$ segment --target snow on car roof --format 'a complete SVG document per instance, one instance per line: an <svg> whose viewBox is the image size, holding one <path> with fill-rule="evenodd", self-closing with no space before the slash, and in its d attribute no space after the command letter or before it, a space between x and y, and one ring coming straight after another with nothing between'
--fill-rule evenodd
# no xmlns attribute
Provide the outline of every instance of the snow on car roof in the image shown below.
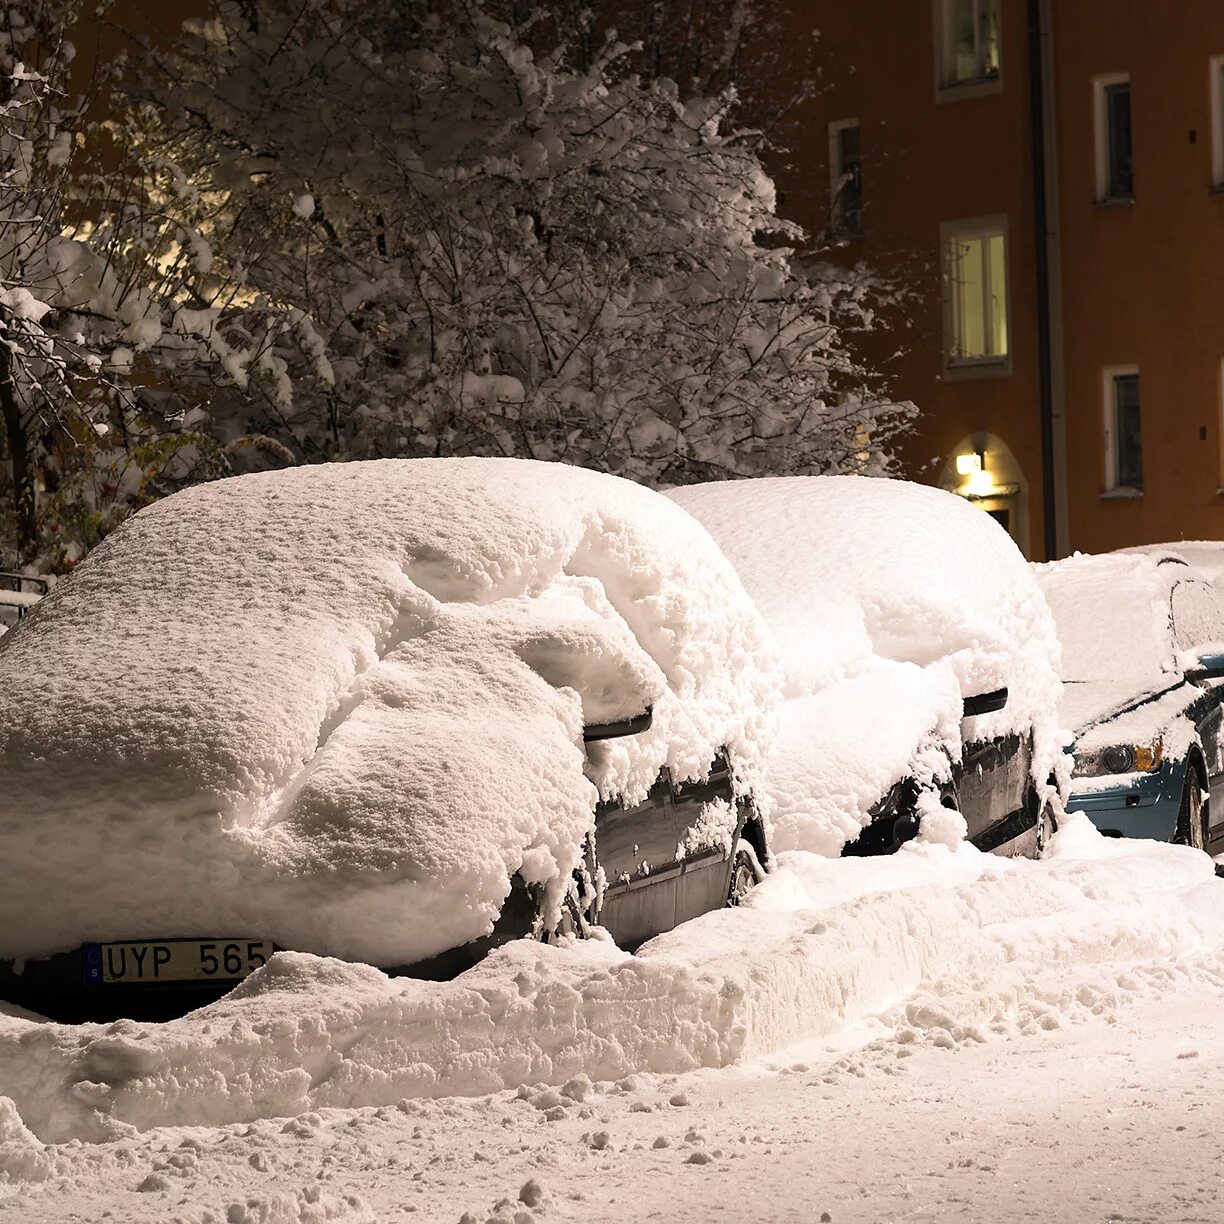
<svg viewBox="0 0 1224 1224"><path fill-rule="evenodd" d="M1115 551L1122 555L1133 554L1173 557L1179 558L1213 581L1224 576L1224 541L1192 540L1133 546Z"/></svg>
<svg viewBox="0 0 1224 1224"><path fill-rule="evenodd" d="M959 756L962 698L1008 687L1009 699L1002 711L975 719L975 740L1035 729L1033 773L1042 788L1059 757L1057 643L1050 613L1020 551L1000 525L966 500L940 490L899 480L845 476L768 478L685 487L668 493L706 526L734 565L776 637L788 683L777 753L769 768L779 846L828 851L846 838L847 811L852 828L867 823L870 803L909 771L929 771L932 744ZM850 739L874 744L878 751L856 754L861 765L846 765ZM839 745L840 768L830 758L830 746ZM836 694L812 700L835 684Z"/></svg>
<svg viewBox="0 0 1224 1224"><path fill-rule="evenodd" d="M773 696L768 635L730 567L700 525L665 498L622 479L561 465L497 459L434 459L321 465L239 477L187 490L143 510L100 545L0 646L0 853L7 879L0 896L0 956L39 956L95 940L231 932L381 964L409 963L488 932L517 871L558 902L591 824L597 793L642 796L665 762L679 778L700 774L721 745L730 747L741 784L752 783L767 745ZM630 716L654 706L651 732L582 750L582 724Z"/></svg>

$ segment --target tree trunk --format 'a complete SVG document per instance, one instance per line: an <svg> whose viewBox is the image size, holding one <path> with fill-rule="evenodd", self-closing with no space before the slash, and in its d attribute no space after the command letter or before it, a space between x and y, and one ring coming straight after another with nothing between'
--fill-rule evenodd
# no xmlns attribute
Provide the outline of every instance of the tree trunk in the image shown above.
<svg viewBox="0 0 1224 1224"><path fill-rule="evenodd" d="M19 560L29 560L36 551L37 535L34 476L30 461L30 441L29 430L16 395L12 355L7 345L0 339L0 413L3 417L13 488L13 503L18 539Z"/></svg>

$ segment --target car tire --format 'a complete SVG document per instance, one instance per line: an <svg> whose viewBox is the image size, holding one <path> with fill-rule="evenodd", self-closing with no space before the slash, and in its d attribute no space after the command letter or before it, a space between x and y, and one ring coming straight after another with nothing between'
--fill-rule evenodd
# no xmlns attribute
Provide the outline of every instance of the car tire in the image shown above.
<svg viewBox="0 0 1224 1224"><path fill-rule="evenodd" d="M1042 806L1039 813L1036 829L1036 835L1035 858L1043 857L1051 839L1058 827L1054 812L1053 804L1047 800Z"/></svg>
<svg viewBox="0 0 1224 1224"><path fill-rule="evenodd" d="M1206 850L1206 832L1207 812L1202 797L1202 787L1197 765L1193 761L1188 764L1181 799L1175 843L1191 846L1200 850Z"/></svg>
<svg viewBox="0 0 1224 1224"><path fill-rule="evenodd" d="M753 846L745 838L738 838L732 856L731 870L727 898L725 903L726 907L738 907L751 889L764 878L764 870Z"/></svg>

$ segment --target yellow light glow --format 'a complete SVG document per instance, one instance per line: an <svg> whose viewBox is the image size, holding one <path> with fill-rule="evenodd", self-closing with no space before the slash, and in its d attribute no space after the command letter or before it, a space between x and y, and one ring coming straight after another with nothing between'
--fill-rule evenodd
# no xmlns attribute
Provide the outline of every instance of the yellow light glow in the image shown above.
<svg viewBox="0 0 1224 1224"><path fill-rule="evenodd" d="M969 476L982 471L982 456L977 453L964 453L956 455L956 470L958 475Z"/></svg>
<svg viewBox="0 0 1224 1224"><path fill-rule="evenodd" d="M993 494L996 488L993 478L990 473L978 470L970 474L964 486L964 491L968 496L977 497L987 497Z"/></svg>
<svg viewBox="0 0 1224 1224"><path fill-rule="evenodd" d="M1155 772L1161 768L1163 761L1163 746L1161 740L1157 739L1151 745L1136 745L1134 749L1135 757L1135 769L1146 772Z"/></svg>

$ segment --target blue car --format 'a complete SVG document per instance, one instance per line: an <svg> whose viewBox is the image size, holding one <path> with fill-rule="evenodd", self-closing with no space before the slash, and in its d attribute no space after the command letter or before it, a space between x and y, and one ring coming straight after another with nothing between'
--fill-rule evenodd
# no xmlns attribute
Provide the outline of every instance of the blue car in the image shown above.
<svg viewBox="0 0 1224 1224"><path fill-rule="evenodd" d="M1074 734L1072 782L1067 811L1083 811L1103 834L1182 843L1217 853L1224 848L1224 599L1224 594L1175 553L1077 556L1035 568L1056 622L1063 652L1061 722Z"/></svg>

